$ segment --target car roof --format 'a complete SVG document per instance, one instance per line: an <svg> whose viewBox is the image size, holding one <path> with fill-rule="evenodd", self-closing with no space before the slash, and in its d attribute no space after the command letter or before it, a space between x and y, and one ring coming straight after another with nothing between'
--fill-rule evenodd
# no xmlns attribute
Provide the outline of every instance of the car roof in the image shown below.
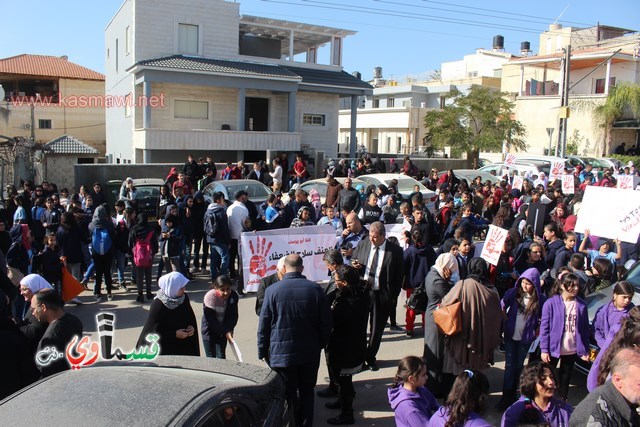
<svg viewBox="0 0 640 427"><path fill-rule="evenodd" d="M322 182L326 183L327 182L326 178L317 178L319 179L308 180L306 181L302 184L300 185L305 185L305 184ZM351 178L352 182L352 184L357 184L359 183L364 184L366 183L358 178ZM344 183L347 178L348 177L334 177L340 184L344 184Z"/></svg>
<svg viewBox="0 0 640 427"><path fill-rule="evenodd" d="M465 178L469 183L477 176L481 176L483 182L487 179L491 180L493 184L494 183L500 182L500 178L493 175L487 172L474 169L454 169L453 171L457 178ZM442 171L445 173L447 171Z"/></svg>
<svg viewBox="0 0 640 427"><path fill-rule="evenodd" d="M271 374L267 368L228 360L179 356L160 356L151 362L101 362L93 366L75 371L69 370L46 378L14 394L0 403L0 408L4 425L37 425L49 420L64 420L65 425L72 425L75 421L85 424L89 421L96 425L142 425L165 425L179 417L192 406L201 403L202 399L215 401L225 389L250 386L265 383ZM46 409L35 411L34 402L46 402ZM170 388L176 392L167 392Z"/></svg>

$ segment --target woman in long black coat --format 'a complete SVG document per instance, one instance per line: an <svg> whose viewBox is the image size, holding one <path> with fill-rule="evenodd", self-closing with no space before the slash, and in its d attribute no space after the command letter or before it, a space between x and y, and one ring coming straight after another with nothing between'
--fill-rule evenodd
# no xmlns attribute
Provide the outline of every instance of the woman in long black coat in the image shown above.
<svg viewBox="0 0 640 427"><path fill-rule="evenodd" d="M428 375L427 388L437 397L447 395L448 391L443 389L443 384L442 371L445 347L444 344L444 336L438 329L433 318L433 313L438 307L444 297L452 288L453 284L450 280L453 273L457 272L458 268L458 264L455 257L450 253L444 253L437 258L435 264L428 273L425 280L425 288L428 298L428 302L427 309L425 313L425 342L423 359L425 359L428 371Z"/></svg>
<svg viewBox="0 0 640 427"><path fill-rule="evenodd" d="M200 352L196 317L190 304L188 296L185 292L185 287L189 280L179 272L172 272L161 277L158 283L160 289L150 307L149 314L137 343L137 348L151 344L146 340L147 334L157 334L159 337L160 355L185 355L200 356Z"/></svg>
<svg viewBox="0 0 640 427"><path fill-rule="evenodd" d="M331 333L327 350L329 367L338 383L338 401L326 404L329 409L340 409L341 413L336 417L326 420L330 424L353 424L353 402L355 395L352 380L352 375L360 371L365 360L367 344L367 327L370 301L368 286L368 282L362 281L357 270L347 265L340 265L335 270L334 277L338 292L331 308L333 321Z"/></svg>

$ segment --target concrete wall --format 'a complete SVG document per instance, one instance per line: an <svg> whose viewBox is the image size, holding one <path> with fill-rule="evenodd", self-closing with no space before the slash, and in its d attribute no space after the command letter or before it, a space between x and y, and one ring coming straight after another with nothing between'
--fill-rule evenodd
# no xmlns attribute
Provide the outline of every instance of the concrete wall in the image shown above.
<svg viewBox="0 0 640 427"><path fill-rule="evenodd" d="M307 144L316 150L325 152L327 156L335 157L337 154L338 128L338 94L331 94L307 92L298 92L296 106L296 130L302 133L302 144ZM303 114L320 114L325 115L325 126L307 126L303 125Z"/></svg>
<svg viewBox="0 0 640 427"><path fill-rule="evenodd" d="M82 156L75 155L71 156L59 155L47 155L45 158L44 173L44 179L56 184L60 190L61 189L67 187L71 193L78 190L80 186L76 186L75 177L75 168L77 161L77 159Z"/></svg>

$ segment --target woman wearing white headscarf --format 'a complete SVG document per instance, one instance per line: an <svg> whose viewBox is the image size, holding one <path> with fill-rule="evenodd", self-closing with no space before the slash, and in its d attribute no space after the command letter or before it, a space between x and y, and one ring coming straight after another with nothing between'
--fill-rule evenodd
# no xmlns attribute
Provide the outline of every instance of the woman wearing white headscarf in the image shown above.
<svg viewBox="0 0 640 427"><path fill-rule="evenodd" d="M428 373L427 388L437 397L448 395L448 390L443 390L442 381L442 371L445 345L444 344L444 335L439 332L433 318L433 313L438 307L444 297L454 285L450 280L452 274L458 271L458 264L455 257L450 253L444 253L437 258L434 265L428 273L425 280L425 288L428 298L428 303L425 315L425 340L424 353L423 357L426 362Z"/></svg>
<svg viewBox="0 0 640 427"><path fill-rule="evenodd" d="M189 279L179 272L172 272L160 277L158 282L159 290L150 307L149 315L138 340L136 347L149 345L146 339L147 334L155 334L159 335L160 355L186 355L199 356L200 352L196 318L189 301L188 295L184 292Z"/></svg>
<svg viewBox="0 0 640 427"><path fill-rule="evenodd" d="M18 319L18 327L28 341L30 348L33 352L34 356L39 342L46 331L48 326L48 322L39 321L31 312L31 300L34 294L44 289L53 289L53 286L38 274L30 274L20 279L20 293L26 302L26 310L22 315L22 319Z"/></svg>

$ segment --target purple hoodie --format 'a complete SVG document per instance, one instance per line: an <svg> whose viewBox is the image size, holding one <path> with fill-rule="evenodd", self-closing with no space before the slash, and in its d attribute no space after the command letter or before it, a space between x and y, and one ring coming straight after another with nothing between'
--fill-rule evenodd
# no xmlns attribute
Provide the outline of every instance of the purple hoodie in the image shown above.
<svg viewBox="0 0 640 427"><path fill-rule="evenodd" d="M424 426L429 425L430 418L439 407L435 398L426 387L419 387L416 393L406 389L401 385L388 389L388 397L391 407L394 411L396 424L399 427Z"/></svg>
<svg viewBox="0 0 640 427"><path fill-rule="evenodd" d="M555 295L547 300L543 306L543 310L540 329L540 347L542 353L548 353L555 358L559 358L560 356L563 335L565 326L565 305L560 295ZM586 305L582 299L576 297L576 350L579 357L584 356L589 354L590 335L590 328Z"/></svg>
<svg viewBox="0 0 640 427"><path fill-rule="evenodd" d="M542 312L542 308L547 298L542 294L540 284L540 274L536 268L529 268L522 273L516 282L514 287L508 290L505 294L501 303L503 310L508 311L507 318L504 323L504 338L510 338L513 336L518 312L518 302L516 298L517 290L521 285L522 279L527 279L533 283L538 297L540 310L536 315L532 315L527 318L521 340L522 344L529 344L535 340L537 330Z"/></svg>
<svg viewBox="0 0 640 427"><path fill-rule="evenodd" d="M528 404L539 411L539 415L538 421L540 424L549 423L549 427L564 427L569 426L569 419L573 410L572 406L564 402L560 399L552 398L546 410L542 410L530 400L522 397L510 406L503 415L501 423L501 427L515 427L520 425L519 420Z"/></svg>
<svg viewBox="0 0 640 427"><path fill-rule="evenodd" d="M629 310L635 305L631 302L624 310L619 310L614 306L613 301L599 308L596 313L593 324L595 338L600 349L596 358L591 366L587 380L587 389L590 392L597 387L597 379L599 372L599 367L601 359L612 341L615 335L621 327L622 320L627 317Z"/></svg>
<svg viewBox="0 0 640 427"><path fill-rule="evenodd" d="M442 407L434 414L429 423L429 427L444 427L449 419L449 411L444 407ZM480 415L474 412L470 412L467 419L464 424L459 427L491 427L491 424L486 421L480 417Z"/></svg>

